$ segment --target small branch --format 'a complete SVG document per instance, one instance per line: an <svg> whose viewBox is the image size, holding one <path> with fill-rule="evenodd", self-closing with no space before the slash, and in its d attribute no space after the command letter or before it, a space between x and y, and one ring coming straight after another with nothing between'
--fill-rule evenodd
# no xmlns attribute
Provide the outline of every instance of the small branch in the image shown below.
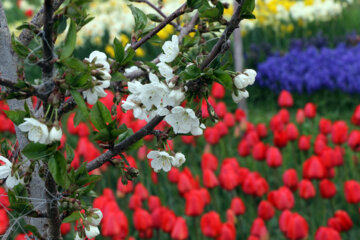
<svg viewBox="0 0 360 240"><path fill-rule="evenodd" d="M18 90L18 88L14 86L17 84L15 83L14 82L4 78L0 77L0 85L3 86L4 86L11 89ZM0 74L1 76L1 72Z"/></svg>
<svg viewBox="0 0 360 240"><path fill-rule="evenodd" d="M165 19L168 17L161 11L162 10L147 0L138 0L135 2L145 3L155 10L157 12ZM171 25L175 27L175 30L176 28L179 32L181 29L181 27L175 23L174 22L170 22Z"/></svg>
<svg viewBox="0 0 360 240"><path fill-rule="evenodd" d="M32 19L30 22L30 24L35 26L35 27L39 29L43 26L44 20L44 7L39 10L39 11ZM33 33L28 29L24 29L21 33L18 39L19 39L20 42L26 46L30 44L30 43L34 37ZM54 0L53 3L52 7L53 11L56 11L61 5L64 1L65 0Z"/></svg>
<svg viewBox="0 0 360 240"><path fill-rule="evenodd" d="M199 17L199 13L197 11L196 13L192 18L188 25L186 27L182 28L182 29L179 36L179 42L181 43L184 37L190 33L194 27Z"/></svg>
<svg viewBox="0 0 360 240"><path fill-rule="evenodd" d="M115 145L113 149L107 151L87 164L87 168L88 172L89 172L100 167L105 163L109 161L115 156L124 151L132 145L147 135L151 134L153 130L164 118L164 116L156 116L141 129L135 133L118 144Z"/></svg>
<svg viewBox="0 0 360 240"><path fill-rule="evenodd" d="M173 13L169 16L162 22L146 35L137 42L132 45L132 47L135 51L138 48L150 39L168 24L173 20L180 16L184 14L186 9L186 4L184 4Z"/></svg>
<svg viewBox="0 0 360 240"><path fill-rule="evenodd" d="M238 26L241 20L242 20L241 13L242 7L245 1L246 0L240 0L239 5L236 10L232 17L223 33L218 41L214 46L211 51L207 56L203 63L201 65L201 70L204 70L218 55L222 50L222 48L227 42L233 32Z"/></svg>
<svg viewBox="0 0 360 240"><path fill-rule="evenodd" d="M47 205L47 213L49 217L49 226L48 233L50 238L48 239L57 240L62 240L60 229L61 222L59 212L58 206L58 202L56 198L57 192L57 186L52 176L49 171L50 170L48 170L45 182L45 188L47 189L46 193Z"/></svg>
<svg viewBox="0 0 360 240"><path fill-rule="evenodd" d="M61 119L61 116L66 113L72 110L76 107L76 103L73 98L74 97L70 97L70 98L60 105L60 106L58 110L58 119Z"/></svg>
<svg viewBox="0 0 360 240"><path fill-rule="evenodd" d="M45 0L44 3L44 34L42 38L42 43L44 57L43 55L43 59L42 66L43 76L44 82L51 81L52 81L53 71L53 54L53 41L52 37L53 31L53 0Z"/></svg>

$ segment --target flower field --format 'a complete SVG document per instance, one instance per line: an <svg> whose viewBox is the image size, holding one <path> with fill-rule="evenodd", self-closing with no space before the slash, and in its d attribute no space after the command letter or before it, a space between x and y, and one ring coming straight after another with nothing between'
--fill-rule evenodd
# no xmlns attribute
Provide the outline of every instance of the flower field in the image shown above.
<svg viewBox="0 0 360 240"><path fill-rule="evenodd" d="M30 153L36 161L45 158L54 159L51 164L29 166L43 179L47 179L44 168L62 164L46 153L53 150L64 159L64 172L55 171L56 181L64 174L75 180L76 184L57 184L57 194L52 195L45 187L46 194L52 197L60 211L61 236L65 240L133 240L138 239L213 240L360 240L360 31L358 20L360 1L312 0L257 0L253 13L256 19L241 22L240 27L244 65L243 71L234 71L233 54L224 54L225 44L221 47L220 61L211 60L208 64L214 69L202 67L212 39L219 39L219 32L205 32L205 28L218 27L207 22L191 27L186 36L181 36L185 22L194 19L185 14L168 24L142 45L131 49L145 38L141 34L149 32L164 18L191 1L164 0L160 1L74 0L74 6L80 2L89 8L88 15L96 17L82 28L73 42L73 49L64 59L82 59L64 64L60 50L56 64L69 67L70 71L60 70L62 76L57 85L69 87L61 97L65 104L72 99L78 110L61 114L44 103L40 97L20 95L32 100L31 109L44 108L45 117L56 120L52 126L27 115L30 111L27 103L23 103L24 115L12 115L11 102L0 99L0 238L17 240L42 239L37 229L28 224L27 216L43 217L41 211L50 200L30 197L23 185L29 184L33 176L24 170L23 156ZM42 5L40 0L2 0L7 15L10 29L17 36L22 29L15 29L21 22L30 20ZM22 77L28 77L28 84L39 83L44 74L34 67L31 57L38 57L40 40L31 42L28 49L32 50L23 61ZM60 36L54 40L54 46L66 52L66 45L61 45L80 24L70 18L71 25L58 23L54 27ZM118 144L139 133L144 135L143 139L133 142L117 154L88 171L90 164L115 149ZM46 146L35 153L25 148L25 153L21 153L19 131L27 136L27 141ZM221 3L224 18L219 19L228 25L234 12L233 1L225 0ZM144 14L151 24L136 31L132 30ZM159 4L164 16L159 20L155 10L143 3ZM199 79L206 79L206 89L188 84ZM146 130L147 125L161 116L160 123L151 130ZM29 200L35 208L17 210ZM78 67L86 69L87 84L78 71ZM1 85L0 95L8 98L8 92ZM57 94L47 97L58 105ZM227 47L231 52L235 45L232 38ZM63 12L81 11L69 7ZM238 108L245 100L246 109ZM131 78L140 71L146 73ZM211 1L211 8L219 1Z"/></svg>

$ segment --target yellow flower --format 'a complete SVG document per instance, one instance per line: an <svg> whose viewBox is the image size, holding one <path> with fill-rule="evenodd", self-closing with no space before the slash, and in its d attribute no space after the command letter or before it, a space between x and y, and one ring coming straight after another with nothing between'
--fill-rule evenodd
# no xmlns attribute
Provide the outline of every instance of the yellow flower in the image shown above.
<svg viewBox="0 0 360 240"><path fill-rule="evenodd" d="M234 11L233 6L231 3L229 7L230 8L224 9L224 16L227 17L231 17L233 13L233 9Z"/></svg>
<svg viewBox="0 0 360 240"><path fill-rule="evenodd" d="M305 0L304 3L305 6L310 6L314 4L314 0Z"/></svg>
<svg viewBox="0 0 360 240"><path fill-rule="evenodd" d="M174 31L174 27L170 24L169 24L165 26L162 30L157 33L158 37L163 40L167 39L171 33L172 34Z"/></svg>
<svg viewBox="0 0 360 240"><path fill-rule="evenodd" d="M293 32L294 30L294 25L293 24L289 24L287 27L286 31L289 33Z"/></svg>
<svg viewBox="0 0 360 240"><path fill-rule="evenodd" d="M102 44L101 43L101 37L97 36L94 38L94 43L98 45Z"/></svg>
<svg viewBox="0 0 360 240"><path fill-rule="evenodd" d="M109 54L113 59L115 56L114 48L110 45L107 45L105 49L105 52Z"/></svg>
<svg viewBox="0 0 360 240"><path fill-rule="evenodd" d="M127 35L123 34L121 34L120 37L120 41L124 47L129 41L129 39Z"/></svg>
<svg viewBox="0 0 360 240"><path fill-rule="evenodd" d="M137 57L144 57L145 56L145 52L144 49L140 48L138 48L135 52Z"/></svg>

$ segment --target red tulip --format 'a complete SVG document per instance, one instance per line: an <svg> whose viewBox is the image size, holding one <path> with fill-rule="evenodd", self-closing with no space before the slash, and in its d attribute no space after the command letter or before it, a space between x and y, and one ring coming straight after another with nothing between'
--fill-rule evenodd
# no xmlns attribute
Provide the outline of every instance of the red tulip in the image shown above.
<svg viewBox="0 0 360 240"><path fill-rule="evenodd" d="M281 153L279 149L275 147L269 147L269 149L267 151L266 157L266 161L269 167L274 167L272 168L278 167L282 165L282 157Z"/></svg>
<svg viewBox="0 0 360 240"><path fill-rule="evenodd" d="M227 112L226 104L223 102L219 102L215 107L215 112L219 118L222 118L220 119L224 118L224 117Z"/></svg>
<svg viewBox="0 0 360 240"><path fill-rule="evenodd" d="M287 224L286 225L286 234L285 234L288 239L295 240L300 240L304 239L308 236L309 228L307 221L300 215L297 213L293 213L290 218Z"/></svg>
<svg viewBox="0 0 360 240"><path fill-rule="evenodd" d="M102 228L101 232L103 236L108 237L112 236L116 236L120 238L125 239L129 231L128 221L126 215L120 210L111 210L113 211L108 211L104 216L101 222L101 226Z"/></svg>
<svg viewBox="0 0 360 240"><path fill-rule="evenodd" d="M188 238L189 236L187 225L185 219L181 217L178 217L175 222L173 229L171 233L171 238L177 240L183 240Z"/></svg>
<svg viewBox="0 0 360 240"><path fill-rule="evenodd" d="M236 215L232 209L227 209L226 212L226 218L227 222L229 222L235 224L236 222Z"/></svg>
<svg viewBox="0 0 360 240"><path fill-rule="evenodd" d="M261 240L256 236L252 236L252 235L248 237L247 240Z"/></svg>
<svg viewBox="0 0 360 240"><path fill-rule="evenodd" d="M234 197L231 202L231 206L230 207L232 211L233 211L235 215L243 215L245 213L246 209L245 205L240 197Z"/></svg>
<svg viewBox="0 0 360 240"><path fill-rule="evenodd" d="M161 227L162 231L169 233L171 232L174 226L176 220L176 216L174 212L171 210L165 208L165 210L162 215L161 220Z"/></svg>
<svg viewBox="0 0 360 240"><path fill-rule="evenodd" d="M323 153L324 149L328 148L327 147L327 142L322 139L317 137L314 144L314 150L315 154L320 155Z"/></svg>
<svg viewBox="0 0 360 240"><path fill-rule="evenodd" d="M0 207L3 208L9 207L10 203L8 199L8 197L7 193L4 188L3 189L0 185Z"/></svg>
<svg viewBox="0 0 360 240"><path fill-rule="evenodd" d="M348 231L353 227L353 223L350 217L346 211L341 210L337 210L334 215L335 217L335 218L339 219L339 220L341 227L341 231Z"/></svg>
<svg viewBox="0 0 360 240"><path fill-rule="evenodd" d="M319 184L319 189L320 193L323 198L332 198L336 193L337 192L336 187L334 183L327 179L323 179Z"/></svg>
<svg viewBox="0 0 360 240"><path fill-rule="evenodd" d="M352 203L355 204L360 202L360 185L357 181L353 180L349 180L344 183L344 189L346 200L348 203Z"/></svg>
<svg viewBox="0 0 360 240"><path fill-rule="evenodd" d="M181 136L181 138L182 142L186 144L195 146L196 145L196 141L194 136L186 136L185 135Z"/></svg>
<svg viewBox="0 0 360 240"><path fill-rule="evenodd" d="M299 135L299 133L297 128L294 123L289 123L286 127L287 137L289 141L293 141L297 139Z"/></svg>
<svg viewBox="0 0 360 240"><path fill-rule="evenodd" d="M311 136L305 136L303 135L299 138L298 145L299 150L304 151L308 151L310 148L310 142Z"/></svg>
<svg viewBox="0 0 360 240"><path fill-rule="evenodd" d="M235 119L234 115L230 113L226 113L223 120L227 127L229 127L229 128L234 126L235 124Z"/></svg>
<svg viewBox="0 0 360 240"><path fill-rule="evenodd" d="M305 113L303 109L298 109L296 115L296 121L298 124L302 124L305 120Z"/></svg>
<svg viewBox="0 0 360 240"><path fill-rule="evenodd" d="M280 93L279 97L278 98L278 103L279 107L292 107L294 103L291 93L286 90L282 90Z"/></svg>
<svg viewBox="0 0 360 240"><path fill-rule="evenodd" d="M185 168L183 172L180 173L177 185L179 193L182 195L189 191L193 189L195 189L197 184L190 171L186 168Z"/></svg>
<svg viewBox="0 0 360 240"><path fill-rule="evenodd" d="M202 169L209 169L213 171L216 171L218 166L218 160L216 156L210 153L204 153L202 156L201 165Z"/></svg>
<svg viewBox="0 0 360 240"><path fill-rule="evenodd" d="M304 108L305 117L310 118L314 118L316 115L316 105L312 103L307 103Z"/></svg>
<svg viewBox="0 0 360 240"><path fill-rule="evenodd" d="M260 161L265 160L266 156L267 150L268 147L262 142L260 141L254 145L252 151L252 155L254 159Z"/></svg>
<svg viewBox="0 0 360 240"><path fill-rule="evenodd" d="M206 188L213 188L219 185L219 182L215 174L212 170L208 169L204 169L203 172L203 183Z"/></svg>
<svg viewBox="0 0 360 240"><path fill-rule="evenodd" d="M220 84L216 82L214 82L212 86L211 93L214 98L218 99L222 99L225 95L225 88Z"/></svg>
<svg viewBox="0 0 360 240"><path fill-rule="evenodd" d="M215 145L219 142L220 138L220 134L216 128L212 127L207 127L204 132L204 137L207 143L212 144L210 145Z"/></svg>
<svg viewBox="0 0 360 240"><path fill-rule="evenodd" d="M315 240L341 240L341 237L339 233L335 230L331 228L325 227L321 227L316 231L315 236Z"/></svg>
<svg viewBox="0 0 360 240"><path fill-rule="evenodd" d="M138 183L135 187L134 192L134 194L138 195L141 199L142 200L144 200L148 198L149 196L148 190L146 189L142 183Z"/></svg>
<svg viewBox="0 0 360 240"><path fill-rule="evenodd" d="M161 201L159 197L157 196L150 196L148 199L148 207L150 211L151 212L152 212L156 209L160 207L161 207Z"/></svg>
<svg viewBox="0 0 360 240"><path fill-rule="evenodd" d="M286 146L288 142L288 140L287 131L285 130L278 130L274 132L274 137L273 141L274 145L280 148L282 148Z"/></svg>
<svg viewBox="0 0 360 240"><path fill-rule="evenodd" d="M303 163L303 177L309 179L320 179L324 178L326 174L326 170L324 166L320 160L320 158L316 156L312 156Z"/></svg>
<svg viewBox="0 0 360 240"><path fill-rule="evenodd" d="M145 231L150 228L152 227L152 223L151 216L146 210L139 208L137 208L134 213L133 220L134 226L136 230L141 231Z"/></svg>
<svg viewBox="0 0 360 240"><path fill-rule="evenodd" d="M332 129L332 125L331 120L323 118L321 118L319 122L319 129L322 134L326 135L330 133L331 133Z"/></svg>
<svg viewBox="0 0 360 240"><path fill-rule="evenodd" d="M268 231L265 224L263 219L261 218L256 218L253 222L250 232L252 236L253 235L259 237L261 239L268 239Z"/></svg>
<svg viewBox="0 0 360 240"><path fill-rule="evenodd" d="M278 221L279 223L279 227L281 231L285 234L286 234L288 225L289 222L291 217L292 217L292 213L288 210L287 209L283 211L282 212L280 216Z"/></svg>
<svg viewBox="0 0 360 240"><path fill-rule="evenodd" d="M257 133L260 138L263 138L267 136L267 129L265 124L261 123L260 123L256 125L256 129Z"/></svg>
<svg viewBox="0 0 360 240"><path fill-rule="evenodd" d="M236 230L234 224L229 222L226 222L221 225L220 233L216 240L235 240L236 238Z"/></svg>
<svg viewBox="0 0 360 240"><path fill-rule="evenodd" d="M200 191L196 190L191 190L185 194L185 201L186 199L185 208L185 214L189 216L197 216L201 215L204 209L205 205L205 204L202 193Z"/></svg>
<svg viewBox="0 0 360 240"><path fill-rule="evenodd" d="M7 213L5 209L0 208L0 235L3 235L6 231L9 225L9 219L7 215Z"/></svg>
<svg viewBox="0 0 360 240"><path fill-rule="evenodd" d="M237 149L239 154L241 157L245 157L249 155L250 153L250 147L246 140L244 138L243 141L242 139L238 145Z"/></svg>
<svg viewBox="0 0 360 240"><path fill-rule="evenodd" d="M277 190L271 191L268 196L268 201L276 208L281 211L286 209L290 209L294 207L295 201L293 194L287 187L281 187Z"/></svg>
<svg viewBox="0 0 360 240"><path fill-rule="evenodd" d="M347 122L341 121L336 121L333 125L332 131L331 135L333 143L336 144L342 144L346 142L347 138L348 131L348 127L346 123Z"/></svg>
<svg viewBox="0 0 360 240"><path fill-rule="evenodd" d="M348 144L353 151L360 151L360 131L356 130L353 130L350 134L348 140Z"/></svg>
<svg viewBox="0 0 360 240"><path fill-rule="evenodd" d="M214 238L218 236L220 232L221 226L221 221L220 217L218 213L214 211L210 211L202 216L200 222L200 227L203 234L207 237Z"/></svg>
<svg viewBox="0 0 360 240"><path fill-rule="evenodd" d="M238 187L238 181L235 180L238 178L237 172L233 167L233 166L229 164L224 164L226 165L222 165L219 176L219 179L221 187L228 191L233 190L237 185Z"/></svg>
<svg viewBox="0 0 360 240"><path fill-rule="evenodd" d="M256 172L252 172L254 173L248 173L246 176L242 185L242 190L247 194L260 197L267 193L269 189L269 186L265 179L260 176L261 175Z"/></svg>
<svg viewBox="0 0 360 240"><path fill-rule="evenodd" d="M339 232L341 232L342 227L341 226L340 219L339 219L335 217L331 218L329 218L327 222L327 226L334 229Z"/></svg>
<svg viewBox="0 0 360 240"><path fill-rule="evenodd" d="M266 221L270 219L274 216L275 212L275 210L274 208L269 201L265 200L262 200L258 206L258 212L257 210L258 217L259 217Z"/></svg>
<svg viewBox="0 0 360 240"><path fill-rule="evenodd" d="M235 112L235 117L236 121L240 122L246 119L246 113L241 109L237 108Z"/></svg>
<svg viewBox="0 0 360 240"><path fill-rule="evenodd" d="M289 123L290 119L290 115L289 111L285 109L281 109L278 113L278 114L280 117L283 123L285 124Z"/></svg>
<svg viewBox="0 0 360 240"><path fill-rule="evenodd" d="M68 234L71 230L71 224L69 223L63 223L62 225L61 223L60 230L62 235L64 235ZM4 234L2 233L1 232L1 224L0 226L0 234ZM1 216L1 209L0 212L0 219L2 219Z"/></svg>
<svg viewBox="0 0 360 240"><path fill-rule="evenodd" d="M284 185L293 191L295 191L297 189L298 185L298 178L297 173L295 169L289 169L285 171L282 177L282 178Z"/></svg>
<svg viewBox="0 0 360 240"><path fill-rule="evenodd" d="M284 125L285 125L283 121L282 120L281 116L278 114L277 114L273 116L270 121L270 129L275 132L276 131L282 130L284 129Z"/></svg>
<svg viewBox="0 0 360 240"><path fill-rule="evenodd" d="M360 105L358 105L355 110L351 118L351 122L355 125L358 126L360 126Z"/></svg>
<svg viewBox="0 0 360 240"><path fill-rule="evenodd" d="M306 179L304 179L300 181L299 186L299 196L302 198L307 200L308 199L315 197L316 193L316 191L311 181Z"/></svg>
<svg viewBox="0 0 360 240"><path fill-rule="evenodd" d="M142 206L142 200L140 196L135 194L134 194L130 197L129 201L128 208L132 210L136 210L137 208L141 208Z"/></svg>

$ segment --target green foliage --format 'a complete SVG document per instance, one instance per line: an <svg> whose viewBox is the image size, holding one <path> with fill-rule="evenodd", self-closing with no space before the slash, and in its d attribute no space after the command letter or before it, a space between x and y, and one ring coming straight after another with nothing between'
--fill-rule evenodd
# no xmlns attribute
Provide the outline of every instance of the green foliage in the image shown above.
<svg viewBox="0 0 360 240"><path fill-rule="evenodd" d="M22 154L26 156L28 158L32 160L36 160L51 156L52 155L53 155L56 150L56 145L47 145L38 143L30 142L29 144L25 146L26 147L22 150Z"/></svg>
<svg viewBox="0 0 360 240"><path fill-rule="evenodd" d="M75 48L76 42L76 23L73 21L71 21L69 29L65 40L64 45L61 52L60 58L63 59L69 57L73 52Z"/></svg>
<svg viewBox="0 0 360 240"><path fill-rule="evenodd" d="M133 6L134 5L128 5L130 8L134 17L135 23L135 31L142 30L146 27L147 21L148 21L147 16L143 11L138 8Z"/></svg>
<svg viewBox="0 0 360 240"><path fill-rule="evenodd" d="M53 156L51 156L49 160L48 165L49 170L53 177L56 183L61 186L65 188L69 187L69 183L67 175L67 164L65 159L63 155L58 151L56 151Z"/></svg>
<svg viewBox="0 0 360 240"><path fill-rule="evenodd" d="M89 114L87 106L83 98L79 92L75 90L71 90L71 94L73 97L82 114L85 118L88 118Z"/></svg>
<svg viewBox="0 0 360 240"><path fill-rule="evenodd" d="M114 43L115 59L118 63L121 63L123 60L125 56L124 48L121 42L116 38L114 39Z"/></svg>
<svg viewBox="0 0 360 240"><path fill-rule="evenodd" d="M18 110L10 111L12 110L6 110L8 111L4 111L8 118L16 125L18 125L24 122L24 118L27 117L28 117L28 113L24 111Z"/></svg>
<svg viewBox="0 0 360 240"><path fill-rule="evenodd" d="M82 217L82 215L80 211L74 211L73 213L65 218L64 219L62 222L62 223L66 223L75 222L77 220L81 219Z"/></svg>
<svg viewBox="0 0 360 240"><path fill-rule="evenodd" d="M30 53L30 49L22 44L21 42L16 39L14 35L13 34L11 40L12 48L18 56L22 57L23 58L27 58Z"/></svg>

